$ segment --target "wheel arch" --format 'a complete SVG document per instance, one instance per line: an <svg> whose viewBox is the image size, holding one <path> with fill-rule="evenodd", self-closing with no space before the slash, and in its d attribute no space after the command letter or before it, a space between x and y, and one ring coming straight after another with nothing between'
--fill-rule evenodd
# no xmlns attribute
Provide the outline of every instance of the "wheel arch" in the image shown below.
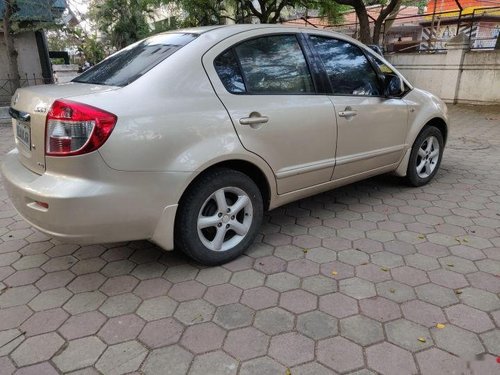
<svg viewBox="0 0 500 375"><path fill-rule="evenodd" d="M394 174L401 177L405 177L407 174L407 170L412 147L417 137L421 134L424 129L430 126L434 126L439 129L443 136L444 145L445 145L448 137L448 127L447 123L443 118L439 117L433 117L425 122L423 126L416 132L410 138L411 142L407 142L411 145L410 146L405 153L398 167L394 172Z"/></svg>

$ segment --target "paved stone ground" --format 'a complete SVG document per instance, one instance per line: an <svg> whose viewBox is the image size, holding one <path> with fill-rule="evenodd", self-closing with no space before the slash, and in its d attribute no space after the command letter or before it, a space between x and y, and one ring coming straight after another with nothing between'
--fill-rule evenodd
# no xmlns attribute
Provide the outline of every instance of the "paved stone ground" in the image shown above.
<svg viewBox="0 0 500 375"><path fill-rule="evenodd" d="M395 178L383 176L294 203L268 214L260 236L247 255L222 267L202 268L177 253L164 253L148 241L84 247L60 244L31 228L14 212L2 188L0 195L0 374L106 373L189 374L344 374L500 374L500 328L500 108L451 107L451 135L440 172L434 182L422 188L405 187ZM0 146L2 154L12 146L12 131L4 126L0 130Z"/></svg>

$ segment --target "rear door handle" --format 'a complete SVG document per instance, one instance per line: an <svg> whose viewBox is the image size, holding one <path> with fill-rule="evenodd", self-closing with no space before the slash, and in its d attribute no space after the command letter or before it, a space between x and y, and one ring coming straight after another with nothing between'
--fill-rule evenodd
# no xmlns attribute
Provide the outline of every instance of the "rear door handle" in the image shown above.
<svg viewBox="0 0 500 375"><path fill-rule="evenodd" d="M357 112L353 110L345 110L343 111L339 111L338 113L339 117L343 117L347 118L349 117L356 116L357 114Z"/></svg>
<svg viewBox="0 0 500 375"><path fill-rule="evenodd" d="M267 116L262 116L258 115L256 116L252 114L248 117L239 119L239 123L242 125L249 125L249 126L268 123L269 119Z"/></svg>

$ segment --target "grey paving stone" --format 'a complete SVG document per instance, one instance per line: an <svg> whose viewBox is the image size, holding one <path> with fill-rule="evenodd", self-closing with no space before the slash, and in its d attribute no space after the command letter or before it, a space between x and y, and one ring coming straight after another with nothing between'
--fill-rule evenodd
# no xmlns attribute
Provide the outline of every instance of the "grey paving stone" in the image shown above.
<svg viewBox="0 0 500 375"><path fill-rule="evenodd" d="M351 297L358 299L362 299L372 297L376 295L376 292L374 284L368 281L364 280L360 278L348 278L350 279L339 280L339 290L343 293Z"/></svg>
<svg viewBox="0 0 500 375"><path fill-rule="evenodd" d="M319 362L332 369L340 373L346 372L362 368L364 365L364 361L362 349L359 345L353 343L345 338L337 336L337 337L320 341L317 346L317 358Z"/></svg>
<svg viewBox="0 0 500 375"><path fill-rule="evenodd" d="M414 299L416 296L414 290L410 287L404 284L394 281L388 281L377 284L376 288L379 295L386 298L396 302L400 303Z"/></svg>
<svg viewBox="0 0 500 375"><path fill-rule="evenodd" d="M363 346L366 346L380 341L384 339L384 335L382 327L382 324L374 320L361 315L345 318L340 320L340 334L345 337Z"/></svg>
<svg viewBox="0 0 500 375"><path fill-rule="evenodd" d="M0 357L7 356L25 340L25 336L21 330L17 329L12 329L8 330L0 331Z"/></svg>
<svg viewBox="0 0 500 375"><path fill-rule="evenodd" d="M99 357L104 351L106 349L106 345L102 341L96 337L87 337L71 341L70 341L68 345L61 353L54 357L53 361L58 368L63 372L68 372L91 366L96 362Z"/></svg>
<svg viewBox="0 0 500 375"><path fill-rule="evenodd" d="M490 353L496 356L500 356L500 328L499 330L498 328L491 331L482 334L481 337L486 348Z"/></svg>
<svg viewBox="0 0 500 375"><path fill-rule="evenodd" d="M412 352L420 351L433 345L433 341L429 331L426 327L404 319L393 321L385 324L385 328L388 340L392 343Z"/></svg>
<svg viewBox="0 0 500 375"><path fill-rule="evenodd" d="M234 304L230 304L218 307L214 316L214 322L227 329L239 328L250 325L252 322L254 314L254 311L246 306L238 303Z"/></svg>
<svg viewBox="0 0 500 375"><path fill-rule="evenodd" d="M196 278L196 280L208 286L218 285L225 283L229 280L231 276L231 272L221 267L213 267L200 270Z"/></svg>
<svg viewBox="0 0 500 375"><path fill-rule="evenodd" d="M215 307L207 302L203 300L193 300L195 301L182 302L178 307L174 315L174 317L186 325L195 324L211 320L215 311Z"/></svg>
<svg viewBox="0 0 500 375"><path fill-rule="evenodd" d="M194 360L189 372L190 375L203 375L212 374L229 375L237 373L238 366L238 362L228 355L220 351L214 351L216 352L207 353L196 357ZM259 372L260 375L263 372Z"/></svg>
<svg viewBox="0 0 500 375"><path fill-rule="evenodd" d="M302 284L302 289L303 289L319 296L332 293L337 291L337 285L336 281L330 278L326 277L322 275L313 275L315 276L310 276L303 279Z"/></svg>
<svg viewBox="0 0 500 375"><path fill-rule="evenodd" d="M411 353L389 343L385 342L370 347L366 350L368 366L380 373L390 375L413 374L417 374L417 368L413 359Z"/></svg>
<svg viewBox="0 0 500 375"><path fill-rule="evenodd" d="M193 355L184 349L177 345L173 345L164 348L156 349L150 352L141 369L143 373L154 375L172 375L185 374L187 373L191 362L193 358Z"/></svg>
<svg viewBox="0 0 500 375"><path fill-rule="evenodd" d="M245 270L243 271L239 271L234 273L232 277L230 282L234 285L242 289L248 289L264 285L265 275L261 273L254 270Z"/></svg>
<svg viewBox="0 0 500 375"><path fill-rule="evenodd" d="M431 349L420 352L415 355L422 374L458 374L465 373L467 366L467 362L463 359L436 348L431 348Z"/></svg>
<svg viewBox="0 0 500 375"><path fill-rule="evenodd" d="M285 367L271 358L266 356L250 360L243 363L240 370L239 375L252 375L256 374L263 375L272 375L285 373L286 369Z"/></svg>
<svg viewBox="0 0 500 375"><path fill-rule="evenodd" d="M458 304L450 307L445 310L450 322L453 324L465 329L478 333L484 332L495 327L488 315L484 312L462 304Z"/></svg>
<svg viewBox="0 0 500 375"><path fill-rule="evenodd" d="M228 334L224 344L224 350L238 360L243 361L262 356L266 354L269 341L269 337L262 332L252 327L248 327L230 331Z"/></svg>
<svg viewBox="0 0 500 375"><path fill-rule="evenodd" d="M137 310L137 314L145 320L150 321L164 318L172 316L174 312L178 305L178 303L169 297L165 296L153 298L144 301Z"/></svg>
<svg viewBox="0 0 500 375"><path fill-rule="evenodd" d="M269 355L289 367L311 361L314 357L314 341L301 334L294 332L279 335L272 338L269 349Z"/></svg>
<svg viewBox="0 0 500 375"><path fill-rule="evenodd" d="M111 375L118 375L131 372L137 370L148 353L147 352L146 348L136 341L131 341L123 343L109 346L99 359L95 366L100 372Z"/></svg>
<svg viewBox="0 0 500 375"><path fill-rule="evenodd" d="M500 309L500 299L495 294L482 290L475 288L464 288L459 296L460 300L467 305L474 307L480 310L489 312L495 310Z"/></svg>
<svg viewBox="0 0 500 375"><path fill-rule="evenodd" d="M294 323L294 316L287 311L277 307L276 307L256 312L254 326L269 335L275 335L284 332L292 330Z"/></svg>
<svg viewBox="0 0 500 375"><path fill-rule="evenodd" d="M0 293L0 306L4 309L10 307L24 305L30 301L39 293L38 289L31 285L27 285L11 288L5 289L1 295Z"/></svg>
<svg viewBox="0 0 500 375"><path fill-rule="evenodd" d="M432 328L431 330L436 346L442 349L461 357L471 359L476 355L481 353L485 350L477 335L473 333L452 325L446 325L444 329Z"/></svg>
<svg viewBox="0 0 500 375"><path fill-rule="evenodd" d="M290 290L299 288L300 284L300 278L296 276L286 272L274 274L268 276L265 283L268 287L277 291L282 292Z"/></svg>
<svg viewBox="0 0 500 375"><path fill-rule="evenodd" d="M291 373L295 375L308 375L312 374L317 375L336 375L331 370L324 366L316 362L312 362L307 364L296 366L291 369Z"/></svg>
<svg viewBox="0 0 500 375"><path fill-rule="evenodd" d="M77 294L72 297L64 304L63 308L71 314L74 315L84 312L92 311L98 309L101 304L106 300L106 296L102 293L98 291L93 292L86 292Z"/></svg>
<svg viewBox="0 0 500 375"><path fill-rule="evenodd" d="M73 295L70 291L65 288L59 288L46 291L44 291L37 295L34 299L29 302L28 306L35 311L49 310L55 308L60 307Z"/></svg>
<svg viewBox="0 0 500 375"><path fill-rule="evenodd" d="M459 302L458 298L452 289L447 288L434 284L425 284L415 288L417 294L420 300L434 304L441 307L445 307Z"/></svg>
<svg viewBox="0 0 500 375"><path fill-rule="evenodd" d="M337 327L338 323L337 319L325 313L318 311L313 311L298 316L297 321L297 330L303 334L315 340L318 340L337 335L338 331Z"/></svg>
<svg viewBox="0 0 500 375"><path fill-rule="evenodd" d="M23 366L32 364L50 359L64 344L64 340L57 334L52 332L28 338L24 341L12 352L11 357L18 366Z"/></svg>
<svg viewBox="0 0 500 375"><path fill-rule="evenodd" d="M99 309L102 313L109 317L113 317L121 315L128 314L134 312L141 302L140 298L131 293L123 294L107 298L105 302L101 306Z"/></svg>

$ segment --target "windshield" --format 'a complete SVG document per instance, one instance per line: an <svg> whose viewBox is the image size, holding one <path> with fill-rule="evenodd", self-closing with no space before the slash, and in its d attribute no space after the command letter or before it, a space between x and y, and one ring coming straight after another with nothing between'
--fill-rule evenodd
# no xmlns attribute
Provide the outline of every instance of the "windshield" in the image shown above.
<svg viewBox="0 0 500 375"><path fill-rule="evenodd" d="M188 33L170 33L153 36L133 44L117 52L72 80L74 82L118 86L125 86L137 79L172 54L196 38L199 35Z"/></svg>

